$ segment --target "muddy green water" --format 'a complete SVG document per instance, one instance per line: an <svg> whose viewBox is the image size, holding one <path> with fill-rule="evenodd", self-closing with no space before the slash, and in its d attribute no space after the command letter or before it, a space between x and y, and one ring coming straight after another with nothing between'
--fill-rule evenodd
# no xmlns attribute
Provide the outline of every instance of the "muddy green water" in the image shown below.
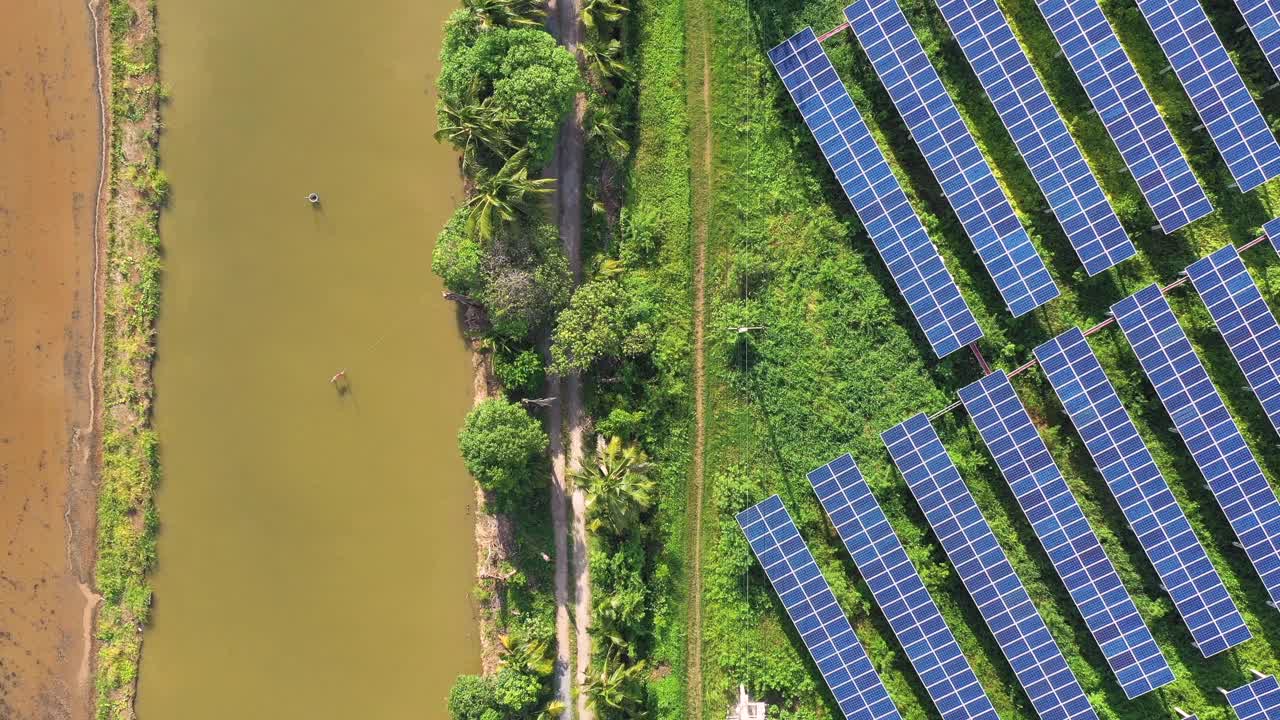
<svg viewBox="0 0 1280 720"><path fill-rule="evenodd" d="M162 523L153 624L145 636L138 711L142 720L381 718L445 718L444 697L456 673L478 671L478 647L470 592L474 562L470 483L456 451L455 434L470 403L470 368L452 309L429 269L433 238L461 193L452 153L431 139L440 24L454 5L447 0L377 0L356 4L323 0L158 0L163 77L172 94L163 116L162 164L172 182L172 203L162 222L166 267L156 380L164 481L157 499ZM340 396L328 379L345 367L352 392ZM303 200L313 190L322 196L320 210Z"/></svg>

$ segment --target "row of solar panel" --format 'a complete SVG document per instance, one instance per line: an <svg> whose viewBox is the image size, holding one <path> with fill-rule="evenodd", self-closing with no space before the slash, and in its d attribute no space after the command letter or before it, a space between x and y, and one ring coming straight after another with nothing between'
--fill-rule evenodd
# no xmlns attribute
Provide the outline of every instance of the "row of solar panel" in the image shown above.
<svg viewBox="0 0 1280 720"><path fill-rule="evenodd" d="M1021 316L1060 294L988 164L895 0L857 0L845 9L845 16L1011 312ZM982 332L813 32L808 27L771 50L769 56L937 355L944 356L980 338ZM1089 275L1096 274L1137 253L995 0L936 0L941 11ZM1037 0L1038 5L1163 229L1170 233L1213 210L1096 0ZM1197 0L1144 0L1138 4L1241 189L1247 191L1280 173L1280 149ZM1242 7L1261 42L1277 19L1271 0L1247 7Z"/></svg>
<svg viewBox="0 0 1280 720"><path fill-rule="evenodd" d="M946 549L1041 720L1096 720L1097 715L1035 607L927 420L919 415L883 435L893 457ZM810 473L809 479L822 504L943 720L996 720L994 707L850 455L845 455ZM901 715L778 494L737 514L737 521L844 716L851 720L901 720ZM1239 720L1275 720L1280 714L1280 686L1274 677L1257 674L1255 681L1223 693ZM1180 710L1184 720L1198 719Z"/></svg>
<svg viewBox="0 0 1280 720"><path fill-rule="evenodd" d="M1034 349L1036 356L1202 654L1208 657L1248 640L1252 635L1079 328L1072 329ZM1136 697L1172 681L1173 674L1004 372L998 370L959 391L964 405L1127 697ZM1086 718L1095 714L986 521L925 415L920 414L883 433L884 443L1041 718ZM1273 600L1280 604L1280 504L1159 289L1154 284L1115 304L1112 312ZM846 455L809 474L815 492L945 720L992 714L989 702L851 457ZM1280 328L1232 245L1188 266L1187 273L1271 419L1280 393ZM1280 219L1265 227L1280 253Z"/></svg>

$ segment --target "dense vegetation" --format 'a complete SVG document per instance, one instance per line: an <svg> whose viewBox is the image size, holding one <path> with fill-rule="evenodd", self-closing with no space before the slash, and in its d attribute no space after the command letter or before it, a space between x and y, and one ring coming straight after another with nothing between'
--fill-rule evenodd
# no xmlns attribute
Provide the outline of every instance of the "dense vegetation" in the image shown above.
<svg viewBox="0 0 1280 720"><path fill-rule="evenodd" d="M810 23L819 33L843 21L838 2L704 0L711 36L688 39L711 47L714 162L711 232L715 286L708 289L712 328L746 324L767 326L750 338L709 333L710 413L704 609L705 717L719 715L741 681L778 708L781 717L838 717L809 658L733 522L733 513L775 491L787 503L904 715L920 719L936 713L821 512L803 474L845 451L854 455L1003 718L1035 717L1006 663L888 458L878 434L914 413L938 411L980 372L966 352L936 361L767 60L765 50ZM1150 282L1169 282L1192 260L1225 244L1253 238L1262 222L1280 212L1275 182L1245 196L1237 190L1174 77L1135 6L1114 2L1103 4L1218 211L1171 237L1149 229L1155 221L1031 0L1001 3L1138 247L1140 256L1099 277L1088 279L932 2L900 0L904 10L1046 259L1064 296L1020 320L1010 317L863 53L846 33L825 45L987 334L980 345L994 365L1009 370L1027 360L1034 346L1071 326L1087 327L1104 318L1110 304ZM1233 687L1247 680L1247 669L1280 670L1280 635L1259 580L1232 544L1233 536L1119 333L1110 329L1090 340L1255 633L1255 640L1207 661L1200 656L1043 377L1035 369L1014 382L1177 675L1176 683L1133 702L1125 699L968 419L955 411L934 424L1102 718L1170 718L1173 705L1219 720L1229 715L1215 687ZM1280 471L1280 448L1196 296L1184 289L1170 300L1272 481ZM1274 81L1250 36L1232 32L1242 22L1230 3L1211 2L1210 12L1251 85L1258 91ZM1268 250L1257 250L1246 259L1269 300L1280 300L1280 268ZM1276 97L1261 95L1266 116L1280 118Z"/></svg>
<svg viewBox="0 0 1280 720"><path fill-rule="evenodd" d="M157 163L158 112L161 94L157 73L158 44L154 33L154 6L145 0L112 0L109 5L110 69L110 172L103 328L103 373L99 415L102 437L102 465L98 494L96 585L103 599L96 621L96 717L101 718L133 718L133 698L141 648L141 630L150 616L151 590L147 575L155 560L156 519L152 494L159 476L156 437L149 424L152 398L151 371L154 325L159 305L159 256L158 215L169 186Z"/></svg>

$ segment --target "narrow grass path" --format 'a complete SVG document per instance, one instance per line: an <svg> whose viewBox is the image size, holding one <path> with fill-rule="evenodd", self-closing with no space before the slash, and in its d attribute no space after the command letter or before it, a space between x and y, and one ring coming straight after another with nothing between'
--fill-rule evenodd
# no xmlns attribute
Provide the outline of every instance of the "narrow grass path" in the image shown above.
<svg viewBox="0 0 1280 720"><path fill-rule="evenodd" d="M694 354L694 395L695 429L690 492L690 550L687 685L688 690L687 715L690 720L701 720L704 691L701 668L702 642L702 567L705 431L705 297L706 253L712 170L710 28L702 0L688 0L686 20L687 46L692 57L701 56L702 63L689 63L690 155L692 182L691 202L694 245L694 302L693 306Z"/></svg>

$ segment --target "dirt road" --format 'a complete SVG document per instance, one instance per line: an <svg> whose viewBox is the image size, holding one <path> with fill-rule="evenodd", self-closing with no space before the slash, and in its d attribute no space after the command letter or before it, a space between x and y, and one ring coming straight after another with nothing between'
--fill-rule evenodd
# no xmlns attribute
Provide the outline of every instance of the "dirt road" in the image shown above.
<svg viewBox="0 0 1280 720"><path fill-rule="evenodd" d="M0 27L0 177L0 540L4 544L0 570L0 716L9 720L87 718L90 714L91 626L95 601L91 591L94 503L95 424L91 423L95 377L96 271L95 215L102 146L91 14L80 0L10 3Z"/></svg>

